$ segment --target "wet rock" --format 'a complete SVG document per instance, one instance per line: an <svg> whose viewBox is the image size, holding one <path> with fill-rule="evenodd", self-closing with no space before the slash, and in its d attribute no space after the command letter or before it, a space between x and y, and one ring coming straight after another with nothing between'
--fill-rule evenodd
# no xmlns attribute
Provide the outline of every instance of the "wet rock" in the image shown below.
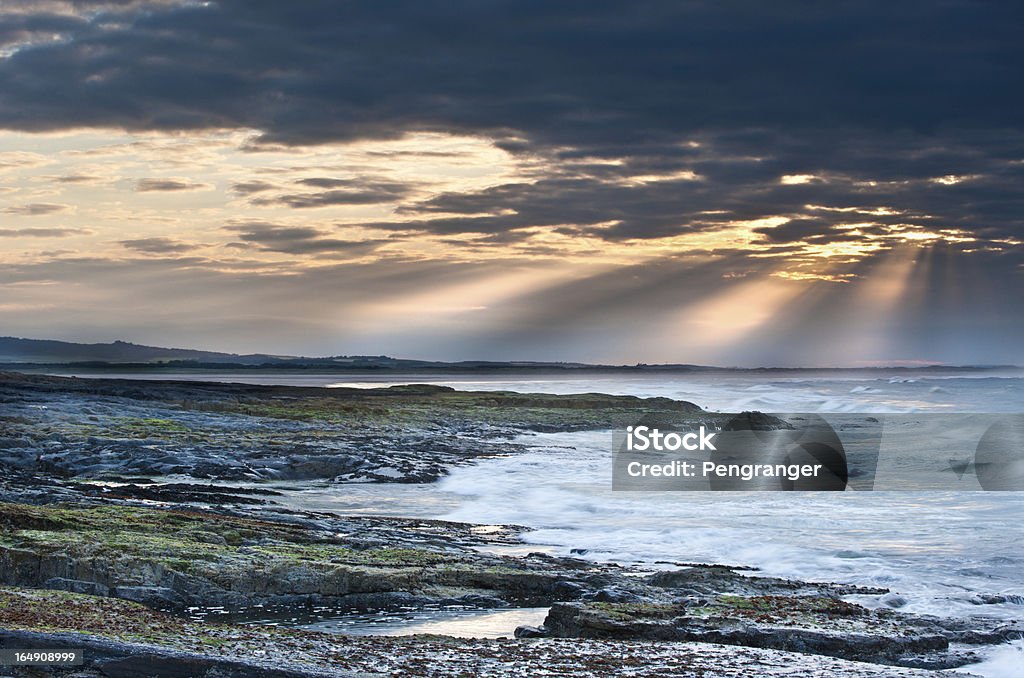
<svg viewBox="0 0 1024 678"><path fill-rule="evenodd" d="M454 606L484 608L497 608L509 606L509 601L493 596L477 594L467 594L459 597L441 600L439 604L442 606Z"/></svg>
<svg viewBox="0 0 1024 678"><path fill-rule="evenodd" d="M983 594L978 594L973 602L980 605L995 605L1011 603L1011 604L1024 605L1024 595Z"/></svg>
<svg viewBox="0 0 1024 678"><path fill-rule="evenodd" d="M897 609L903 607L908 603L908 599L904 596L894 593L890 593L881 597L879 601L889 607Z"/></svg>
<svg viewBox="0 0 1024 678"><path fill-rule="evenodd" d="M906 656L947 651L950 643L945 636L916 629L912 624L893 622L882 624L866 610L840 601L828 601L779 598L771 601L754 600L748 607L734 600L706 609L692 609L676 604L643 603L639 604L577 603L558 603L552 607L544 623L554 637L597 638L667 641L696 641L809 653L877 663L898 663Z"/></svg>
<svg viewBox="0 0 1024 678"><path fill-rule="evenodd" d="M109 595L109 588L102 584L95 582L69 579L58 577L54 577L46 580L43 584L43 588L61 590L75 593L99 596L105 596Z"/></svg>
<svg viewBox="0 0 1024 678"><path fill-rule="evenodd" d="M95 486L85 485L82 489L84 493L109 499L129 499L176 503L196 503L221 505L232 504L266 505L268 497L279 496L279 492L257 488L238 488L213 485L182 483L140 485L133 482L124 485L109 487L101 485Z"/></svg>
<svg viewBox="0 0 1024 678"><path fill-rule="evenodd" d="M331 478L359 470L364 464L363 460L355 455L344 454L340 455L325 454L317 456L297 455L290 458L282 471L282 476L291 479L304 479Z"/></svg>
<svg viewBox="0 0 1024 678"><path fill-rule="evenodd" d="M176 591L168 587L152 586L117 586L110 590L111 596L139 603L158 609L179 610L184 608L184 600Z"/></svg>
<svg viewBox="0 0 1024 678"><path fill-rule="evenodd" d="M730 419L723 427L723 431L762 431L785 430L794 430L793 425L778 417L757 411L744 411Z"/></svg>
<svg viewBox="0 0 1024 678"><path fill-rule="evenodd" d="M617 603L628 602L635 602L641 600L641 596L629 591L612 587L607 587L599 590L589 598L592 600L600 602L613 602Z"/></svg>
<svg viewBox="0 0 1024 678"><path fill-rule="evenodd" d="M518 626L514 631L514 636L517 638L544 638L549 636L550 634L549 630L543 626L532 626L524 625L522 626Z"/></svg>
<svg viewBox="0 0 1024 678"><path fill-rule="evenodd" d="M592 590L584 584L568 581L560 581L553 586L552 593L557 600L576 600L589 593Z"/></svg>
<svg viewBox="0 0 1024 678"><path fill-rule="evenodd" d="M746 596L769 595L825 595L835 597L854 594L871 595L883 595L890 591L881 588L828 584L821 585L807 582L739 574L750 569L719 565L694 564L682 569L659 572L646 578L645 582L653 586L680 594L693 595L715 594L725 592L736 595Z"/></svg>
<svg viewBox="0 0 1024 678"><path fill-rule="evenodd" d="M341 672L295 667L261 665L254 661L244 661L237 658L220 657L100 638L90 638L75 634L35 633L0 629L0 645L27 649L82 648L85 665L76 671L77 675L116 678L310 678L349 675Z"/></svg>

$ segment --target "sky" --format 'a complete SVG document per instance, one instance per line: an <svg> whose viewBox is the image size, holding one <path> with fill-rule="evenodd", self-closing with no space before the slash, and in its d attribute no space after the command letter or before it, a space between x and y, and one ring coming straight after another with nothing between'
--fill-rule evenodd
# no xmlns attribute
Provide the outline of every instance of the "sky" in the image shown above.
<svg viewBox="0 0 1024 678"><path fill-rule="evenodd" d="M976 0L815 2L476 0L344 1L4 0L0 5L0 335L304 355L379 354L438 360L478 359L735 365L1024 364L1024 46L1024 5Z"/></svg>

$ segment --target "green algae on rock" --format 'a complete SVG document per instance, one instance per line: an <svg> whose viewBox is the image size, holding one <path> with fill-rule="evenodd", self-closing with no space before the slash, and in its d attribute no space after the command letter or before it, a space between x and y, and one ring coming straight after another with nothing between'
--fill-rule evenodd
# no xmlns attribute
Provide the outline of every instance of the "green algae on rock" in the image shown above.
<svg viewBox="0 0 1024 678"><path fill-rule="evenodd" d="M370 520L346 523L323 516L320 526L309 520L294 524L186 510L163 510L122 506L89 506L0 504L0 581L7 584L99 592L173 610L206 605L242 609L263 605L296 605L359 609L431 604L468 604L551 603L559 586L571 581L585 589L609 567L547 557L511 558L482 554L453 540L433 549L402 544L400 521L391 520L392 529L378 531L392 543L382 546L364 539L375 530ZM404 539L423 541L414 521L406 521Z"/></svg>

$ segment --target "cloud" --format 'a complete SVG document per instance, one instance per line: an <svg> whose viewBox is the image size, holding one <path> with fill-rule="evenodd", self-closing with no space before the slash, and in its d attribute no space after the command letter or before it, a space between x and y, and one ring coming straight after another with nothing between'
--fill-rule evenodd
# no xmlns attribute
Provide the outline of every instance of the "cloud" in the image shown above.
<svg viewBox="0 0 1024 678"><path fill-rule="evenodd" d="M240 249L250 248L263 251L299 255L313 254L346 257L360 256L374 251L389 241L385 239L348 240L329 237L329 232L309 227L290 227L267 223L255 222L224 226L224 230L236 233L240 242L233 244Z"/></svg>
<svg viewBox="0 0 1024 678"><path fill-rule="evenodd" d="M97 184L112 180L111 178L92 174L82 173L71 174L43 177L57 184L70 185Z"/></svg>
<svg viewBox="0 0 1024 678"><path fill-rule="evenodd" d="M91 233L90 230L77 228L22 228L20 229L0 229L0 237L23 237L56 238L69 237L77 235L86 235Z"/></svg>
<svg viewBox="0 0 1024 678"><path fill-rule="evenodd" d="M212 187L208 184L193 182L187 179L165 178L144 178L136 181L135 186L135 192L174 192L185 191L208 190Z"/></svg>
<svg viewBox="0 0 1024 678"><path fill-rule="evenodd" d="M253 200L253 204L264 206L277 205L300 209L352 205L373 204L398 201L410 194L413 186L404 183L382 180L360 180L317 177L303 179L295 182L298 186L329 189L315 193L294 193L269 197L261 197Z"/></svg>
<svg viewBox="0 0 1024 678"><path fill-rule="evenodd" d="M954 0L927 9L880 2L844 3L815 11L743 1L727 12L718 2L639 0L625 24L618 3L595 1L582 10L554 3L402 2L392 7L310 0L299 13L280 3L222 0L216 3L96 3L104 12L59 9L62 40L31 45L0 61L0 128L42 130L96 126L143 130L255 129L263 135L251 148L393 138L417 131L485 136L520 157L540 160L529 182L423 199L412 186L394 181L308 177L287 191L261 179L235 181L231 189L257 207L322 208L396 203L401 217L380 227L448 234L575 226L607 240L655 239L698 230L716 231L722 222L783 215L805 220L805 205L884 207L997 239L1020 228L1019 161L1024 155L1024 125L1018 115L1024 96L1014 84L1024 62L1014 31L1024 11L1010 2L979 10L971 0ZM22 3L14 14L0 15L13 35L31 19L46 26L57 11ZM178 178L139 180L139 191L183 191L208 187ZM972 181L943 185L934 178L971 175Z"/></svg>
<svg viewBox="0 0 1024 678"><path fill-rule="evenodd" d="M235 194L246 196L279 188L274 184L269 182L256 180L246 181L232 182L231 189Z"/></svg>
<svg viewBox="0 0 1024 678"><path fill-rule="evenodd" d="M132 239L120 241L120 244L126 248L140 252L155 254L173 254L191 251L197 249L198 246L191 244L182 242L166 237L149 237L151 238Z"/></svg>
<svg viewBox="0 0 1024 678"><path fill-rule="evenodd" d="M33 203L22 205L9 207L3 210L7 213L24 216L43 216L65 211L71 208L69 205L53 203Z"/></svg>
<svg viewBox="0 0 1024 678"><path fill-rule="evenodd" d="M538 0L364 3L221 0L214 2L18 2L0 8L0 129L28 132L98 129L123 138L90 156L108 159L142 191L195 191L222 182L239 198L222 207L181 194L192 221L165 214L169 238L126 238L125 248L154 256L51 264L68 279L98 278L115 287L134 275L151 299L167 299L169 283L183 300L215 287L217 308L246 308L268 296L267 313L309 328L291 314L295 299L338 295L347 300L332 317L358 317L347 304L381 304L443 285L488 284L501 273L536 264L568 272L591 254L609 269L512 296L478 312L489 320L447 329L409 324L372 338L386 343L405 331L417 352L426 335L451 356L557 346L614 347L635 339L615 326L630 327L662 312L676 313L671 331L688 331L689 316L677 315L704 296L734 294L750 281L808 290L764 323L764 346L780 346L775 357L753 342L742 349L767 361L819 341L833 348L848 345L828 327L846 327L862 281L879 273L878 262L908 249L935 260L914 265L919 289L901 317L890 320L904 347L935 350L950 359L973 350L1011 356L1024 335L1012 305L1022 286L1024 135L1020 4L950 0L925 6L872 0L821 5L740 2L636 0L625 14L620 2L557 3ZM443 191L421 177L431 158L453 160L452 152L375 150L423 133L481 144L507 159L510 171L493 175L474 162L447 162ZM226 247L203 249L215 262L189 251L200 230L228 219ZM0 153L4 177L48 161L46 156ZM7 210L11 214L44 214L64 196ZM281 225L282 208L321 220ZM312 301L302 310L307 319L320 312ZM181 173L191 178L138 175Z"/></svg>
<svg viewBox="0 0 1024 678"><path fill-rule="evenodd" d="M4 152L0 152L0 171L16 169L23 169L45 165L51 162L46 156L36 153L20 151L8 151Z"/></svg>
<svg viewBox="0 0 1024 678"><path fill-rule="evenodd" d="M709 0L681 4L662 0L637 0L626 23L618 3L597 1L578 11L558 3L457 1L443 4L406 0L390 6L310 0L299 13L279 3L224 0L217 3L178 3L140 8L122 7L116 16L84 14L60 27L64 40L20 50L0 65L0 86L5 93L0 122L19 129L56 129L83 123L138 128L191 129L231 126L264 129L271 140L293 143L393 135L407 129L523 132L531 142L592 145L616 136L620 142L640 143L676 138L680 130L757 127L781 125L833 129L849 124L876 129L936 130L944 126L1018 127L1019 89L1012 86L1022 61L1011 26L1020 26L1021 9L1010 2L979 9L970 0L953 0L938 7L896 6L881 2L845 3L809 13L802 8L742 2L727 9ZM12 32L32 17L21 14L3 19Z"/></svg>

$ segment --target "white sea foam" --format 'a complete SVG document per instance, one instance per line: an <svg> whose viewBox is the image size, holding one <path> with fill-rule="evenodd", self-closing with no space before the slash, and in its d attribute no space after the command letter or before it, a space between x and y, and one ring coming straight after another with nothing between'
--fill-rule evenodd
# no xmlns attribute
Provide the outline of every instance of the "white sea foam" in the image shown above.
<svg viewBox="0 0 1024 678"><path fill-rule="evenodd" d="M981 651L987 657L982 662L965 666L956 671L975 676L982 676L986 678L1020 678L1024 673L1024 639L1019 639L1012 642Z"/></svg>
<svg viewBox="0 0 1024 678"><path fill-rule="evenodd" d="M897 604L906 612L973 615L979 613L1014 619L1024 614L1024 526L1024 497L1019 493L972 492L752 493L618 492L610 490L610 433L604 432L530 435L533 452L455 469L437 489L464 499L459 507L442 517L468 522L518 524L531 528L525 540L552 553L582 552L588 558L659 567L659 562L707 562L755 566L765 574L890 588L900 594L885 600L872 596L859 601L870 606ZM1007 602L994 604L986 596L1002 596Z"/></svg>

